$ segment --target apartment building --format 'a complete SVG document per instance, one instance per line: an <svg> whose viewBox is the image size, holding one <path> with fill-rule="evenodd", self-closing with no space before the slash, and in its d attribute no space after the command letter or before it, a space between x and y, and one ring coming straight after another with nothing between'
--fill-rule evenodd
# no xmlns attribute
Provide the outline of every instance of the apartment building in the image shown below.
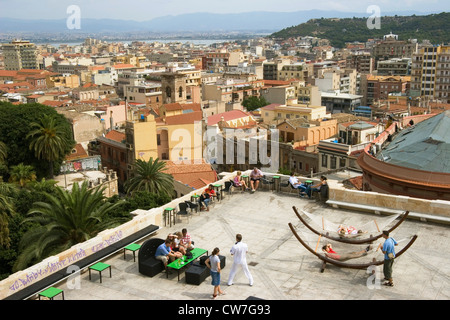
<svg viewBox="0 0 450 320"><path fill-rule="evenodd" d="M281 70L278 71L277 81L278 80L284 80L297 79L301 81L307 81L308 77L312 75L313 71L313 66L312 64L300 63L293 63L295 64L290 64L281 66Z"/></svg>
<svg viewBox="0 0 450 320"><path fill-rule="evenodd" d="M224 72L228 66L237 66L241 60L242 52L211 52L202 57L202 69L211 71L216 72Z"/></svg>
<svg viewBox="0 0 450 320"><path fill-rule="evenodd" d="M301 104L293 103L289 105L271 104L261 108L261 117L264 123L268 125L278 125L282 121L289 119L295 119L304 118L308 120L313 120L325 118L329 118L330 116L326 111L326 106L317 106Z"/></svg>
<svg viewBox="0 0 450 320"><path fill-rule="evenodd" d="M393 58L397 58L410 57L417 52L418 48L418 43L410 40L406 41L401 41L392 37L388 37L373 46L372 51L372 55L375 59L376 63L381 60L388 60Z"/></svg>
<svg viewBox="0 0 450 320"><path fill-rule="evenodd" d="M346 58L346 68L348 68L355 69L358 73L365 74L370 74L374 71L375 67L375 59L372 57L370 53L363 52L361 53L357 53L349 55Z"/></svg>
<svg viewBox="0 0 450 320"><path fill-rule="evenodd" d="M413 99L413 103L418 104L421 99L437 99L450 104L450 46L431 46L423 48L416 54L412 55L411 82L411 89L410 94Z"/></svg>
<svg viewBox="0 0 450 320"><path fill-rule="evenodd" d="M379 61L377 65L377 75L386 75L403 76L410 75L411 69L411 64L412 58L393 58L388 60L383 61Z"/></svg>
<svg viewBox="0 0 450 320"><path fill-rule="evenodd" d="M159 108L162 104L162 100L161 83L155 83L151 84L149 83L138 85L124 85L124 97L126 97L127 101L131 103L137 103L144 104L148 107L155 108Z"/></svg>
<svg viewBox="0 0 450 320"><path fill-rule="evenodd" d="M406 95L409 93L411 80L411 76L385 76L363 75L361 78L362 105L372 105L380 100L384 100L388 99L389 95L394 93L400 95Z"/></svg>
<svg viewBox="0 0 450 320"><path fill-rule="evenodd" d="M5 70L35 69L39 69L38 52L35 44L29 41L19 40L15 40L7 44L3 44L2 47L4 59L4 66Z"/></svg>

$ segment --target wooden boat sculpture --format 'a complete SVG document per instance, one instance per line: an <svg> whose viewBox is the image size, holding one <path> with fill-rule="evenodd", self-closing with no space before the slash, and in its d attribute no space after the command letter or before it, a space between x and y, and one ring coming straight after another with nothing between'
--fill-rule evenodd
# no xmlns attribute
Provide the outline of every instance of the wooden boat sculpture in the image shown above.
<svg viewBox="0 0 450 320"><path fill-rule="evenodd" d="M302 223L311 231L316 234L335 241L351 244L360 244L369 243L373 242L382 237L382 232L375 236L370 235L368 238L360 239L356 239L356 237L344 237L340 236L334 237L329 234L329 232L322 232L318 231L311 226L299 213L296 207L293 205L293 210ZM402 214L402 218L393 226L387 232L391 232L394 230L405 220L409 213L409 211Z"/></svg>
<svg viewBox="0 0 450 320"><path fill-rule="evenodd" d="M374 259L370 262L357 264L353 263L346 263L342 261L332 259L327 257L323 254L319 254L314 250L300 237L291 223L288 223L289 226L292 232L299 242L309 251L314 255L318 257L323 263L321 268L321 272L323 272L325 268L326 262L336 266L344 268L359 269L366 269L373 265L379 265L383 264L384 260L378 260ZM396 255L395 259L399 257L414 243L417 238L417 235L414 235L410 240L407 245L400 250Z"/></svg>

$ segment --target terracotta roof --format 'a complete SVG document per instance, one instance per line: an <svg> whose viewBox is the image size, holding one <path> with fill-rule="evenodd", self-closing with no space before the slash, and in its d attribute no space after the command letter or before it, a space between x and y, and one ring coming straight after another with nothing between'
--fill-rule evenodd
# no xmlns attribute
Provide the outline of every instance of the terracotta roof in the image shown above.
<svg viewBox="0 0 450 320"><path fill-rule="evenodd" d="M122 69L133 68L137 68L134 65L130 64L116 64L112 66L116 69Z"/></svg>
<svg viewBox="0 0 450 320"><path fill-rule="evenodd" d="M88 155L84 148L83 148L81 144L76 144L72 151L70 155L66 156L66 160L73 160L77 159L84 158L88 157Z"/></svg>
<svg viewBox="0 0 450 320"><path fill-rule="evenodd" d="M17 71L4 70L0 70L0 77L13 77L17 75Z"/></svg>
<svg viewBox="0 0 450 320"><path fill-rule="evenodd" d="M41 103L44 105L45 105L53 107L60 107L64 106L65 102L63 101L47 100Z"/></svg>
<svg viewBox="0 0 450 320"><path fill-rule="evenodd" d="M203 159L199 160L187 160L180 163L172 161L166 161L166 173L171 174L174 178L176 180L195 189L201 188L217 180L217 174L213 169L210 164L206 163Z"/></svg>
<svg viewBox="0 0 450 320"><path fill-rule="evenodd" d="M192 113L187 113L179 115L170 116L165 118L165 122L168 126L169 125L192 124L197 121L201 121L203 117L203 116L202 112L190 112Z"/></svg>
<svg viewBox="0 0 450 320"><path fill-rule="evenodd" d="M116 141L122 143L125 138L126 137L124 133L114 130L110 130L105 136L105 138Z"/></svg>
<svg viewBox="0 0 450 320"><path fill-rule="evenodd" d="M171 103L169 104L164 104L163 107L168 111L182 110L186 110L201 111L201 105L198 103L185 104L175 103Z"/></svg>
<svg viewBox="0 0 450 320"><path fill-rule="evenodd" d="M210 116L207 119L207 124L210 125L214 125L221 121L223 116L223 121L229 121L242 118L245 117L251 116L250 114L245 112L241 110L236 109L226 112L225 112Z"/></svg>

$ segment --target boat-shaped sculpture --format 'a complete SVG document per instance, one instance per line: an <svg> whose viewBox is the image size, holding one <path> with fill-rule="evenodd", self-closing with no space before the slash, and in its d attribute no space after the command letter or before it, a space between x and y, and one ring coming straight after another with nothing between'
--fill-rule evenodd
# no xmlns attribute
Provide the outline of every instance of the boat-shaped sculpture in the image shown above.
<svg viewBox="0 0 450 320"><path fill-rule="evenodd" d="M296 207L293 205L293 210L302 223L310 230L314 233L323 237L336 241L351 244L360 244L369 243L373 242L382 237L382 230L378 230L379 233L375 235L369 234L369 236L361 239L361 237L365 235L365 233L358 234L352 235L341 235L336 232L336 236L331 235L331 232L327 231L328 230L319 231L312 227L299 213ZM398 227L399 227L402 222L408 217L409 211L405 211L405 212L394 217L394 219L401 215L401 219L397 223L387 230L390 233Z"/></svg>
<svg viewBox="0 0 450 320"><path fill-rule="evenodd" d="M371 266L375 265L375 266L383 264L384 260L384 255L382 259L378 260L374 258L370 261L366 263L350 263L333 259L328 257L323 254L318 253L313 249L299 236L294 227L290 222L288 224L292 232L297 239L307 250L320 259L323 263L321 268L321 272L323 272L325 268L326 263L328 263L340 267L344 268L359 269L366 269ZM404 247L396 254L395 259L399 257L406 251L407 251L417 238L417 235L414 235Z"/></svg>

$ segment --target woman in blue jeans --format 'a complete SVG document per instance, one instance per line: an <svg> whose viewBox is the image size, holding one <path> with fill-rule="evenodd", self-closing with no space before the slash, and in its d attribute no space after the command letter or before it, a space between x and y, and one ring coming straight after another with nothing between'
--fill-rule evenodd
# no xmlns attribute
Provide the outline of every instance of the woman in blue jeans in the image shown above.
<svg viewBox="0 0 450 320"><path fill-rule="evenodd" d="M211 283L214 287L214 291L212 299L216 298L218 294L224 295L225 293L221 290L220 285L220 270L221 272L220 264L220 260L218 256L219 252L220 252L219 248L215 247L213 251L211 256L205 261L206 266L210 269L210 274L212 278L212 282Z"/></svg>

